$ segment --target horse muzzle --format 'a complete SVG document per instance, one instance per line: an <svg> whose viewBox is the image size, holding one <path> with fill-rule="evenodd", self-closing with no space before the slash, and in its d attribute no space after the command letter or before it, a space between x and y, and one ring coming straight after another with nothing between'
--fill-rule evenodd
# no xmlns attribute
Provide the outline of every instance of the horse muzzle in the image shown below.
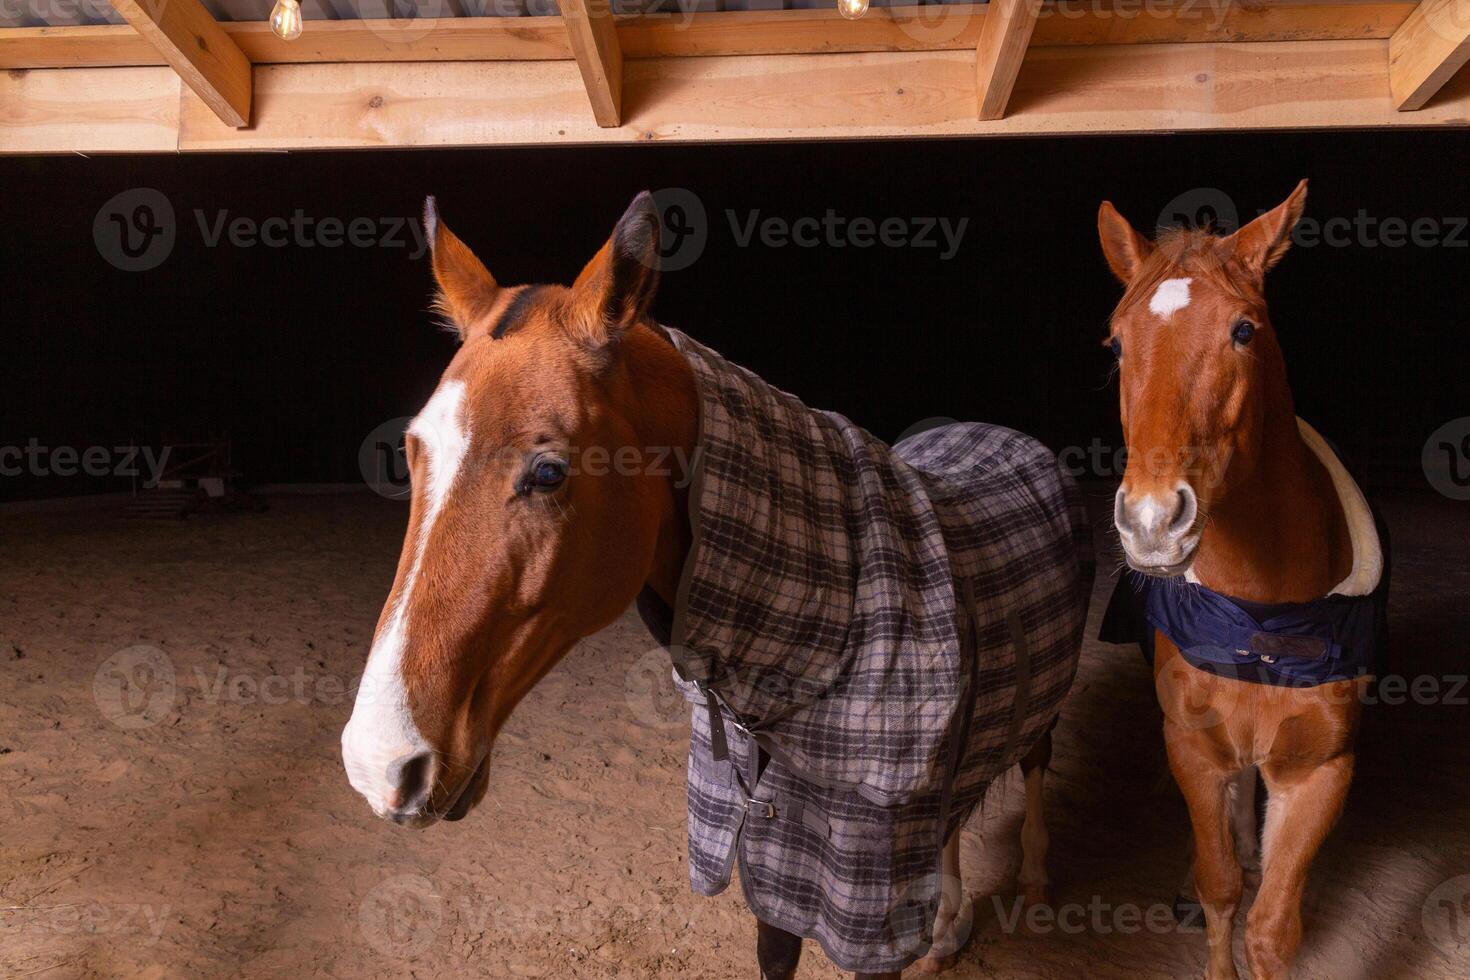
<svg viewBox="0 0 1470 980"><path fill-rule="evenodd" d="M1140 572L1161 577L1181 576L1192 564L1200 538L1198 497L1190 486L1181 481L1171 493L1130 493L1126 487L1119 489L1115 498L1114 519L1129 567Z"/></svg>

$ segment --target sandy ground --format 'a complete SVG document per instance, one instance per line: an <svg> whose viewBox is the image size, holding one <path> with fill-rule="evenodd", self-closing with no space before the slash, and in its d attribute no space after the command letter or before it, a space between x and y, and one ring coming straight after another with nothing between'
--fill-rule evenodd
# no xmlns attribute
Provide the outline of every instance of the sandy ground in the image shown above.
<svg viewBox="0 0 1470 980"><path fill-rule="evenodd" d="M0 518L0 977L330 976L754 977L753 924L735 889L714 900L691 895L685 874L684 711L668 691L665 662L632 616L584 643L521 706L499 744L489 799L469 820L416 833L378 822L346 786L337 741L380 603L393 573L406 508L366 495L276 498L265 515L198 516L182 523L128 523L109 510ZM1306 939L1298 975L1317 979L1470 977L1470 689L1463 688L1470 623L1470 508L1426 495L1385 499L1396 547L1394 622L1402 674L1438 682L1438 695L1375 710L1347 813L1318 860L1306 895ZM1011 923L1022 797L1017 779L1000 785L966 832L967 886L976 895L981 921L954 977L1117 978L1200 976L1204 938L1176 930L1164 912L1182 870L1187 832L1183 804L1165 771L1150 683L1136 652L1088 642L1081 676L1064 712L1049 793L1056 922ZM802 978L839 975L809 943ZM1103 576L1092 609L1094 630L1108 582Z"/></svg>

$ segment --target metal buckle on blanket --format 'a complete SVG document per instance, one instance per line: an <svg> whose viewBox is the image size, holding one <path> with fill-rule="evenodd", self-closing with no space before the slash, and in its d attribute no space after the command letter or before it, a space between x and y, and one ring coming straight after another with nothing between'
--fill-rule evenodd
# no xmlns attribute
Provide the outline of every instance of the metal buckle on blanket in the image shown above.
<svg viewBox="0 0 1470 980"><path fill-rule="evenodd" d="M773 802L765 801L751 798L747 800L747 812L754 812L758 815L762 816L766 819L773 819L777 816L777 812Z"/></svg>

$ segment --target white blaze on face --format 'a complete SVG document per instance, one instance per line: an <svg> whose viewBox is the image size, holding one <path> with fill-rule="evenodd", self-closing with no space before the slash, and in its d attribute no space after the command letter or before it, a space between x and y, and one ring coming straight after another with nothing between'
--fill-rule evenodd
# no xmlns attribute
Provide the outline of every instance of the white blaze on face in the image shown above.
<svg viewBox="0 0 1470 980"><path fill-rule="evenodd" d="M1161 282L1149 302L1149 310L1161 319L1166 319L1189 305L1191 278L1173 278Z"/></svg>
<svg viewBox="0 0 1470 980"><path fill-rule="evenodd" d="M394 761L429 748L413 722L402 675L402 657L405 650L409 604L432 530L454 485L469 446L469 434L463 419L464 384L458 380L443 383L407 430L418 439L427 463L427 479L413 491L424 495L419 502L420 519L413 544L414 556L391 612L376 637L365 668L352 715L342 734L343 759L351 784L379 814L402 803L395 798L396 788L388 782L388 768Z"/></svg>

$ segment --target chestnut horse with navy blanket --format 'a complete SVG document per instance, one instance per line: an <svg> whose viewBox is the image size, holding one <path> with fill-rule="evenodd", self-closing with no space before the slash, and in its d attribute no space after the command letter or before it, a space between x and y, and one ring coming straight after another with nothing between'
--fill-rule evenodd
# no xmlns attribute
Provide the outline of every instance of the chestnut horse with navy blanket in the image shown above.
<svg viewBox="0 0 1470 980"><path fill-rule="evenodd" d="M1296 415L1281 348L1263 294L1265 274L1286 254L1307 196L1304 180L1284 203L1224 238L1201 230L1175 230L1149 241L1106 202L1097 216L1102 247L1111 269L1126 287L1107 341L1118 358L1122 420L1129 458L1115 505L1115 521L1129 566L1148 577L1144 602L1169 764L1188 805L1194 836L1194 884L1204 915L1209 951L1207 980L1234 980L1233 921L1242 898L1243 868L1261 871L1261 885L1246 920L1245 953L1254 980L1287 978L1302 937L1301 905L1308 869L1344 804L1354 769L1354 745L1363 698L1385 646L1386 543L1360 491L1326 441ZM1258 770L1269 793L1262 841L1257 839L1254 797Z"/></svg>

